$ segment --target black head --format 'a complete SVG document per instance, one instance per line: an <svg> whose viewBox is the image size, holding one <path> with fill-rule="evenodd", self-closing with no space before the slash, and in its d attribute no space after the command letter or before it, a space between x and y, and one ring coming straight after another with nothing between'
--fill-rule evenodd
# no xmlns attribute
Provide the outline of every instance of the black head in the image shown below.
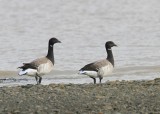
<svg viewBox="0 0 160 114"><path fill-rule="evenodd" d="M105 46L106 48L110 48L114 46L118 46L112 41L107 41L109 42L106 42Z"/></svg>
<svg viewBox="0 0 160 114"><path fill-rule="evenodd" d="M61 43L61 41L60 41L56 38L51 38L49 41L49 45L54 45L56 43Z"/></svg>

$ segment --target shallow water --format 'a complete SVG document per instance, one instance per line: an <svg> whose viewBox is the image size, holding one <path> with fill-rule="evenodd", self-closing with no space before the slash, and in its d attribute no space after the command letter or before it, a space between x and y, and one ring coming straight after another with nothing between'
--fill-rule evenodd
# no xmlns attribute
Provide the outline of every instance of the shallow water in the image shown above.
<svg viewBox="0 0 160 114"><path fill-rule="evenodd" d="M111 40L115 42L118 46L113 48L113 52L115 60L115 71L109 76L102 81L113 80L125 80L152 79L159 77L160 65L160 53L159 49L160 45L159 39L160 35L160 6L159 8L160 1L158 0L151 1L147 0L104 0L99 1L95 0L89 0L85 1L81 0L76 1L72 0L68 1L61 0L57 1L49 0L42 1L36 0L32 1L24 0L11 0L13 1L6 0L0 3L0 52L1 52L0 59L0 70L4 72L0 72L1 79L8 78L11 80L1 81L0 86L4 84L8 85L17 84L35 83L35 79L25 76L20 78L17 74L17 67L21 65L24 62L30 62L36 58L45 56L47 52L47 47L48 39L52 37L56 37L63 43L59 44L56 44L54 49L55 55L55 62L56 60L54 71L48 75L43 80L42 84L55 83L85 83L92 82L91 78L77 74L78 70L86 64L106 57L104 45L106 41ZM18 81L12 79L23 79ZM12 73L8 73L8 71L13 71Z"/></svg>

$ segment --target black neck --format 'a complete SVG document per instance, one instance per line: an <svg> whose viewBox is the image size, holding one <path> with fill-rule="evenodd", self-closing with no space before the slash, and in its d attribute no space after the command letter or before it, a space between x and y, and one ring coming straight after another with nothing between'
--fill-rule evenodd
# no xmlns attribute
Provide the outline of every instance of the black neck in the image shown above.
<svg viewBox="0 0 160 114"><path fill-rule="evenodd" d="M54 57L53 46L55 45L50 45L49 43L48 48L48 53L46 57L54 64Z"/></svg>
<svg viewBox="0 0 160 114"><path fill-rule="evenodd" d="M111 63L114 67L114 59L111 48L106 48L107 54L108 54L107 59L110 63L111 61Z"/></svg>

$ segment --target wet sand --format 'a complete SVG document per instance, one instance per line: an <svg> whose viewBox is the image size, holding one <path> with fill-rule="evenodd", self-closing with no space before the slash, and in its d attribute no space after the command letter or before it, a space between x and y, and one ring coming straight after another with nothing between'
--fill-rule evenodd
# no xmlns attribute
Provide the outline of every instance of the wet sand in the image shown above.
<svg viewBox="0 0 160 114"><path fill-rule="evenodd" d="M144 81L109 81L105 83L101 84L61 84L39 85L29 85L13 87L0 87L0 113L7 114L65 114L108 114L114 113L118 114L139 113L160 113L160 79L154 79L156 80Z"/></svg>

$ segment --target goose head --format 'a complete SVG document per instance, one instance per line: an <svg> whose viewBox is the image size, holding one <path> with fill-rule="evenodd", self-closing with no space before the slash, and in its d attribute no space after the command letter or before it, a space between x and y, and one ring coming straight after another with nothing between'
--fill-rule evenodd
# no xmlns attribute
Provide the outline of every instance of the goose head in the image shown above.
<svg viewBox="0 0 160 114"><path fill-rule="evenodd" d="M56 43L61 43L61 41L60 41L56 38L51 38L49 41L49 45L52 46Z"/></svg>
<svg viewBox="0 0 160 114"><path fill-rule="evenodd" d="M107 42L106 42L105 46L108 50L108 48L113 48L111 47L117 46L113 41L109 41Z"/></svg>

